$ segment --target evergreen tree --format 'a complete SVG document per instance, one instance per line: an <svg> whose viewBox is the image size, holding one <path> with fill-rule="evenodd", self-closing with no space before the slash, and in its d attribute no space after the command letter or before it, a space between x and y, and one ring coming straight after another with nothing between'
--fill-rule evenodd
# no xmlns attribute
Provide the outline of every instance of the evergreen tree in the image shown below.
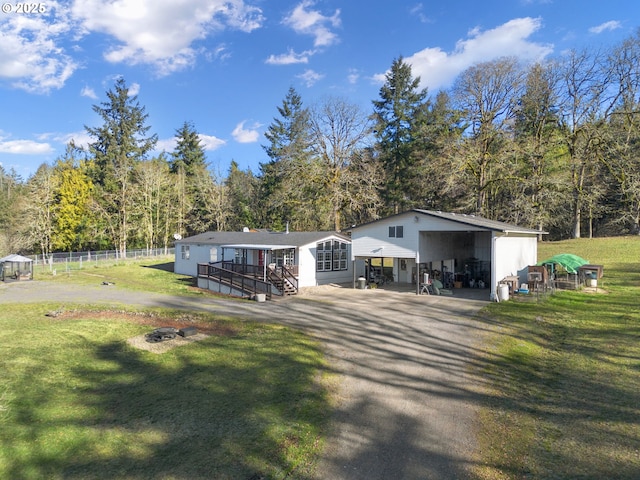
<svg viewBox="0 0 640 480"><path fill-rule="evenodd" d="M187 178L200 174L207 166L205 150L193 123L185 121L181 128L176 130L176 146L171 155L170 166L171 173L178 173L182 168Z"/></svg>
<svg viewBox="0 0 640 480"><path fill-rule="evenodd" d="M256 195L258 183L256 179L250 170L244 171L240 170L236 161L232 161L230 165L229 172L225 184L227 191L230 214L227 227L231 230L241 230L245 227L253 228L257 226L256 215Z"/></svg>
<svg viewBox="0 0 640 480"><path fill-rule="evenodd" d="M409 193L412 189L408 184L413 177L415 141L418 127L426 105L427 89L419 89L420 78L412 75L411 66L400 57L393 62L379 93L380 99L373 101L375 129L380 156L386 175L384 190L384 197L391 211L396 213L413 205L418 199L410 198Z"/></svg>
<svg viewBox="0 0 640 480"><path fill-rule="evenodd" d="M274 229L284 229L286 222L291 222L293 227L303 229L308 219L308 205L314 200L306 194L311 194L309 186L309 175L312 170L312 166L309 111L303 105L300 95L291 87L278 110L280 117L274 119L264 135L270 144L262 145L270 159L269 163L260 164L261 195L262 201L261 223Z"/></svg>
<svg viewBox="0 0 640 480"><path fill-rule="evenodd" d="M175 176L175 182L177 202L177 220L176 233L183 235L189 235L197 233L192 227L200 222L193 215L199 215L207 206L196 204L198 198L203 198L197 195L197 185L202 177L207 175L207 165L205 151L198 134L192 123L186 122L176 132L176 139L177 143L169 164L171 173Z"/></svg>
<svg viewBox="0 0 640 480"><path fill-rule="evenodd" d="M64 157L58 160L53 170L56 188L55 193L54 225L53 248L58 251L76 251L85 249L89 246L96 244L97 231L93 230L99 223L91 210L91 203L93 199L93 184L87 174L86 162L78 157L79 150L72 144L67 145Z"/></svg>
<svg viewBox="0 0 640 480"><path fill-rule="evenodd" d="M120 77L115 84L115 89L107 92L108 102L93 106L94 112L98 114L103 121L103 125L96 128L85 126L86 131L95 140L88 146L93 161L91 171L93 180L99 192L96 205L107 222L113 243L122 256L126 256L129 234L132 227L130 223L130 199L133 188L133 173L136 163L145 159L147 155L157 144L157 135L146 136L150 127L145 124L149 115L145 113L145 108L138 103L137 95L131 96L124 80Z"/></svg>
<svg viewBox="0 0 640 480"><path fill-rule="evenodd" d="M461 112L453 107L449 93L442 91L425 106L419 119L416 123L416 134L414 134L414 148L412 148L412 162L414 166L408 174L410 180L407 185L412 202L411 206L436 210L455 211L466 193L460 188L461 182L460 171L454 168L456 152L462 136L468 126L462 122Z"/></svg>

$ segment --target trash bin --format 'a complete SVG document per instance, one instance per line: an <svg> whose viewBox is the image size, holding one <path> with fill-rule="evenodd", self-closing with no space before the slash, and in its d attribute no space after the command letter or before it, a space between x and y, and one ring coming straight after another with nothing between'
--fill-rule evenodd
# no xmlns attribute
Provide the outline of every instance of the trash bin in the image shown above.
<svg viewBox="0 0 640 480"><path fill-rule="evenodd" d="M366 278L362 277L359 277L357 280L357 288L360 289L366 289Z"/></svg>
<svg viewBox="0 0 640 480"><path fill-rule="evenodd" d="M509 285L505 283L502 283L498 285L498 301L501 301L500 302L509 300Z"/></svg>

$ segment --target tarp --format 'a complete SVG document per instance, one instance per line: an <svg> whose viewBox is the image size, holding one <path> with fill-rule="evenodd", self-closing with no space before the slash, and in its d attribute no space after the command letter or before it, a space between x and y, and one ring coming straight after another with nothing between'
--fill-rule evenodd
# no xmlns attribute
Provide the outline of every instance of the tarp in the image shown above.
<svg viewBox="0 0 640 480"><path fill-rule="evenodd" d="M541 261L536 265L556 264L561 266L569 273L573 274L577 274L580 267L584 265L589 264L589 261L582 258L578 256L573 254L564 253L562 254L558 254L546 260Z"/></svg>

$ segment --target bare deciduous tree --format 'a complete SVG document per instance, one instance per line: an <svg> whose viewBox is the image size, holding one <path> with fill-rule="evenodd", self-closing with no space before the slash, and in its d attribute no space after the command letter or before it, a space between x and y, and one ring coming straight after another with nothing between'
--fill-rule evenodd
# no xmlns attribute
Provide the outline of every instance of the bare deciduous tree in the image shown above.
<svg viewBox="0 0 640 480"><path fill-rule="evenodd" d="M461 159L465 169L474 181L471 187L475 201L475 210L478 214L487 216L490 210L490 190L493 180L493 166L500 158L503 140L512 128L516 103L521 93L523 72L515 58L503 58L496 60L477 64L464 71L455 82L453 89L453 98L469 127L461 152L465 152Z"/></svg>
<svg viewBox="0 0 640 480"><path fill-rule="evenodd" d="M355 177L358 173L358 168L350 168L366 146L371 134L371 125L368 117L358 106L338 97L328 97L312 110L310 119L313 152L319 161L319 184L322 188L317 192L319 196L325 196L330 207L330 215L333 228L337 231L341 231L342 225L341 218L345 208L360 193L353 188L363 185Z"/></svg>

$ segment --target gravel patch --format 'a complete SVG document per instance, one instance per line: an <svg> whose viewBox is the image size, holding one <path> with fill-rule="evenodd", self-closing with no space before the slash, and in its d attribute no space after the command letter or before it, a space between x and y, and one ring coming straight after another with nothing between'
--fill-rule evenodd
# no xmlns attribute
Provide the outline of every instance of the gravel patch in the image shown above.
<svg viewBox="0 0 640 480"><path fill-rule="evenodd" d="M128 344L136 348L158 354L163 354L177 347L191 344L205 339L209 337L209 335L202 333L198 333L188 337L183 337L179 335L175 338L161 342L150 342L146 341L146 334L137 336L127 339Z"/></svg>

